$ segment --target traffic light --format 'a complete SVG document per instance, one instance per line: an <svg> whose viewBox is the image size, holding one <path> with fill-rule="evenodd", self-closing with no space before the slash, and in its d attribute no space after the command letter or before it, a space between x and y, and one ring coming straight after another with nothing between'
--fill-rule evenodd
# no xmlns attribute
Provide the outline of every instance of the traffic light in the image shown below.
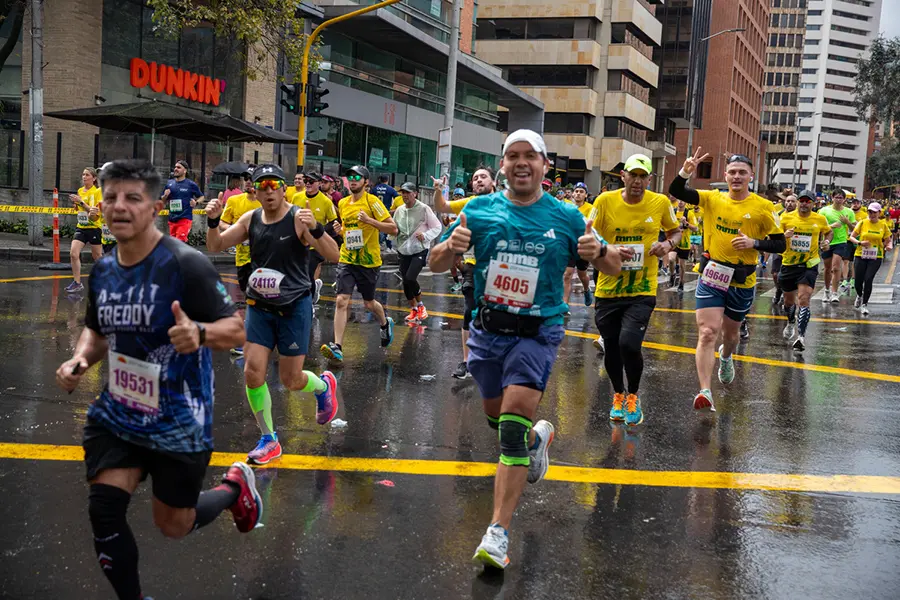
<svg viewBox="0 0 900 600"><path fill-rule="evenodd" d="M301 84L296 83L294 84L282 84L280 87L283 96L280 102L290 112L297 115L300 115L301 109L300 104Z"/></svg>
<svg viewBox="0 0 900 600"><path fill-rule="evenodd" d="M331 91L321 88L323 81L318 73L310 74L306 92L307 94L307 116L319 116L326 108L330 105L321 99Z"/></svg>

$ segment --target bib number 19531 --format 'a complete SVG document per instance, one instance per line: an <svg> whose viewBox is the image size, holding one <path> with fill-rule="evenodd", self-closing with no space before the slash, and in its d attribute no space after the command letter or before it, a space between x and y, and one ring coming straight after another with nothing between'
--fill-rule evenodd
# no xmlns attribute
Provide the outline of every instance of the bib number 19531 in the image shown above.
<svg viewBox="0 0 900 600"><path fill-rule="evenodd" d="M485 286L484 298L489 302L521 308L528 308L533 305L539 272L538 268L505 263L492 258L489 268Z"/></svg>
<svg viewBox="0 0 900 600"><path fill-rule="evenodd" d="M109 351L109 366L110 372L109 391L113 399L133 409L152 414L158 413L159 407L159 395L160 365L144 361L125 355Z"/></svg>

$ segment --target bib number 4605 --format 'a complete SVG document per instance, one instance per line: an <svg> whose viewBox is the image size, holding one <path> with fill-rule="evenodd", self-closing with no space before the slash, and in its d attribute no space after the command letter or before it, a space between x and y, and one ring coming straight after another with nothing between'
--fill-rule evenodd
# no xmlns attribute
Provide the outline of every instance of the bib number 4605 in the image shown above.
<svg viewBox="0 0 900 600"><path fill-rule="evenodd" d="M530 287L528 281L523 279L506 275L497 275L493 283L493 287L504 292L512 292L518 294L528 294Z"/></svg>

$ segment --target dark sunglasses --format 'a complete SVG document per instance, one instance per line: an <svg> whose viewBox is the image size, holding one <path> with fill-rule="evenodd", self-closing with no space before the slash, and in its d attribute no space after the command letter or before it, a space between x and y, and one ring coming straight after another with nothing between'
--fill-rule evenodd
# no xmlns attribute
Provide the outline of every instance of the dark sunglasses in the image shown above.
<svg viewBox="0 0 900 600"><path fill-rule="evenodd" d="M305 178L304 180L305 184L310 184L319 183L319 180L317 180L309 178Z"/></svg>
<svg viewBox="0 0 900 600"><path fill-rule="evenodd" d="M363 176L357 174L353 174L347 176L348 181L361 181L363 178Z"/></svg>
<svg viewBox="0 0 900 600"><path fill-rule="evenodd" d="M727 164L731 164L736 162L740 162L748 164L752 167L752 163L751 159L744 155L736 154L730 156L726 162Z"/></svg>

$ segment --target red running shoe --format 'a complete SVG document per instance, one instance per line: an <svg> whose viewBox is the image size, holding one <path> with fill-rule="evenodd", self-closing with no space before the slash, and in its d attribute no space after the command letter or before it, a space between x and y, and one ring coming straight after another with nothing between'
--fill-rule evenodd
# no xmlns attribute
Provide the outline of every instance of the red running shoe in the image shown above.
<svg viewBox="0 0 900 600"><path fill-rule="evenodd" d="M243 533L253 530L260 521L263 514L263 504L255 485L255 476L252 469L245 463L238 461L233 464L222 478L222 482L229 482L240 486L240 492L237 499L229 509L232 513L235 524L238 530Z"/></svg>

